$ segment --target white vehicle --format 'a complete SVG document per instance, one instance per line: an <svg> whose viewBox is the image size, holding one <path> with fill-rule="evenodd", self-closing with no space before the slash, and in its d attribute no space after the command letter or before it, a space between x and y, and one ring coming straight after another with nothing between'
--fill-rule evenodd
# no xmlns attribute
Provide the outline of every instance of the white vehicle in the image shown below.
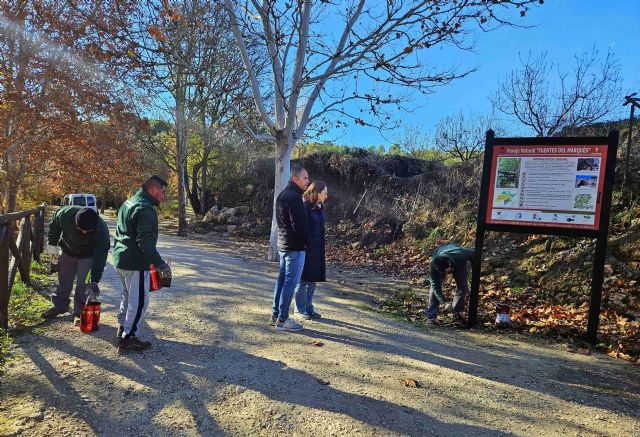
<svg viewBox="0 0 640 437"><path fill-rule="evenodd" d="M63 199L63 206L69 205L73 205L87 207L92 209L98 213L96 197L93 194L77 193L65 195Z"/></svg>

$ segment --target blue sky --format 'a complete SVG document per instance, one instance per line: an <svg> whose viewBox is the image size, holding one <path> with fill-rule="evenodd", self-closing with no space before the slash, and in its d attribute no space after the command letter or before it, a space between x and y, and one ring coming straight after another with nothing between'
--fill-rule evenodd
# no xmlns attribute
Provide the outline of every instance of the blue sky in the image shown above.
<svg viewBox="0 0 640 437"><path fill-rule="evenodd" d="M548 59L567 72L575 65L574 55L590 51L594 45L604 56L610 47L620 63L624 92L640 91L640 0L547 0L542 6L531 9L524 22L533 28L502 28L490 33L477 33L474 52L456 52L455 63L464 66L475 66L478 70L468 77L454 82L440 89L435 94L418 98L414 104L417 108L408 114L402 114L403 123L420 126L426 131L433 132L435 124L444 116L456 114L462 110L467 114L478 115L490 112L491 107L488 97L497 87L498 81L513 69L520 65L519 55L526 57L530 50L534 56L546 50ZM383 136L375 129L351 125L346 132L332 132L327 138L348 146L390 145L395 134L387 132ZM451 58L451 51L436 49L430 53L436 65L447 66ZM620 107L613 118L628 117L628 107ZM511 132L524 135L529 133L513 127Z"/></svg>

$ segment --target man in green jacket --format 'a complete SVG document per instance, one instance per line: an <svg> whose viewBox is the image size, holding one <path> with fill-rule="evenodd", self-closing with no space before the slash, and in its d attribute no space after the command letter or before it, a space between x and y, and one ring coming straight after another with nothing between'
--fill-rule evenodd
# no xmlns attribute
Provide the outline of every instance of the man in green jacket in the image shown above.
<svg viewBox="0 0 640 437"><path fill-rule="evenodd" d="M97 299L99 292L99 282L106 264L110 244L108 227L93 209L77 206L63 206L56 211L49 225L46 251L53 260L59 255L60 248L62 253L59 258L58 285L52 297L53 306L42 315L46 318L51 319L69 311L70 296L75 278L76 284L73 311L75 325L79 324L80 308L87 298L87 287L91 298Z"/></svg>
<svg viewBox="0 0 640 437"><path fill-rule="evenodd" d="M171 277L171 270L161 257L156 248L158 236L158 217L155 208L164 200L167 184L162 178L154 175L147 179L139 190L120 207L117 219L115 242L113 253L113 262L122 280L123 290L118 318L119 324L117 335L120 341L119 346L121 350L141 351L150 347L150 342L139 340L136 335L142 322L149 300L150 276L150 265L153 263L162 276Z"/></svg>
<svg viewBox="0 0 640 437"><path fill-rule="evenodd" d="M472 261L474 253L473 249L468 249L460 246L454 243L449 243L438 248L433 252L429 270L431 287L427 312L427 319L430 324L437 324L437 314L440 303L445 304L445 309L453 314L455 318L459 321L463 320L459 313L464 309L464 299L469 289L468 284L467 271L467 263ZM456 283L457 291L452 304L447 302L442 292L442 285L444 280L448 274L452 274Z"/></svg>

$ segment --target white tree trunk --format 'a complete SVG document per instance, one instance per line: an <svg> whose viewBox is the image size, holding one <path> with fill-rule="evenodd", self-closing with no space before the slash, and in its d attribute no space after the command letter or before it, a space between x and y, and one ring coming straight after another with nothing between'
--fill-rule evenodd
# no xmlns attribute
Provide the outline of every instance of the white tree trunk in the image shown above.
<svg viewBox="0 0 640 437"><path fill-rule="evenodd" d="M275 146L276 155L275 158L275 176L273 204L272 223L268 256L268 260L273 261L278 260L277 241L276 203L277 197L286 186L290 178L290 165L291 153L293 146L285 136L277 139Z"/></svg>

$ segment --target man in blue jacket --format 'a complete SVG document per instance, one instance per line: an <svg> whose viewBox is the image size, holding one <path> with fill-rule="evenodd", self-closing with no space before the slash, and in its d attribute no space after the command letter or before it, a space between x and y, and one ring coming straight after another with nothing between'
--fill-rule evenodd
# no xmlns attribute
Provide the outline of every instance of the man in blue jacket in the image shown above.
<svg viewBox="0 0 640 437"><path fill-rule="evenodd" d="M276 201L276 215L278 239L277 244L280 260L279 276L275 285L271 319L270 324L275 326L276 331L300 331L303 326L289 318L289 309L297 286L300 280L304 266L306 248L309 242L309 235L307 219L302 196L309 183L308 173L302 166L293 166L291 179L286 187L279 195Z"/></svg>
<svg viewBox="0 0 640 437"><path fill-rule="evenodd" d="M433 252L429 270L431 288L427 313L428 324L437 325L437 316L439 305L444 304L447 311L451 312L456 319L462 323L463 319L459 313L464 309L464 299L469 290L468 283L468 276L467 263L472 261L474 253L473 249L468 249L460 246L454 243L448 243L438 248ZM447 303L442 291L442 285L445 279L448 274L452 274L456 283L456 294L452 303Z"/></svg>

